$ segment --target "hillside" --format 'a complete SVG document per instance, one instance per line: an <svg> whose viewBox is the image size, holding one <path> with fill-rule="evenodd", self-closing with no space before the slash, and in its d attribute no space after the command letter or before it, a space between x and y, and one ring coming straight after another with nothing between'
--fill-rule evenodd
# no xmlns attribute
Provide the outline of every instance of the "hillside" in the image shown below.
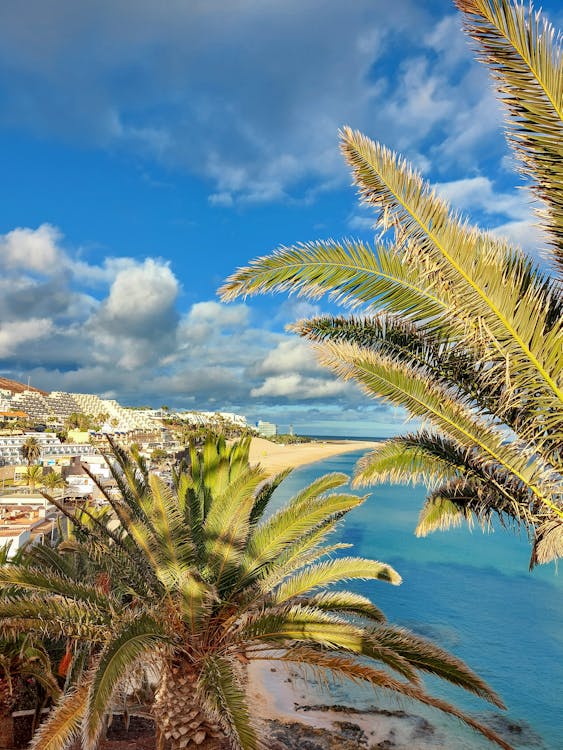
<svg viewBox="0 0 563 750"><path fill-rule="evenodd" d="M26 390L38 392L46 396L48 392L27 385L4 377L0 377L0 389L10 390L13 393L20 393Z"/></svg>

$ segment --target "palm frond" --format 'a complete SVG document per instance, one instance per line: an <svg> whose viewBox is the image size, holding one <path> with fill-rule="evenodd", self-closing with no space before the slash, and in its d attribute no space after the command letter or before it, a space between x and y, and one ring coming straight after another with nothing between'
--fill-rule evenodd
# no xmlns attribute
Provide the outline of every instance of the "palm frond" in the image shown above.
<svg viewBox="0 0 563 750"><path fill-rule="evenodd" d="M388 672L374 668L349 657L316 650L299 646L288 650L280 660L290 662L303 667L317 667L328 671L338 679L350 680L355 683L372 685L375 689L389 690L396 694L401 694L451 715L463 722L505 750L514 750L511 746L492 730L443 700L431 696L419 687L410 683L405 683L392 677Z"/></svg>
<svg viewBox="0 0 563 750"><path fill-rule="evenodd" d="M323 610L346 613L369 620L377 622L384 622L386 619L382 611L372 603L370 599L354 592L344 591L336 591L332 592L323 592L307 598L307 605Z"/></svg>
<svg viewBox="0 0 563 750"><path fill-rule="evenodd" d="M533 180L533 189L547 207L547 212L539 212L544 227L550 232L557 262L563 265L563 173L561 166L563 135L563 54L561 36L555 34L554 28L540 12L519 3L506 0L453 0L464 16L464 25L468 34L476 41L481 60L486 64L496 84L500 97L508 112L507 127L508 140L522 164L522 171Z"/></svg>
<svg viewBox="0 0 563 750"><path fill-rule="evenodd" d="M490 346L493 359L497 348L505 357L504 367L498 369L510 377L515 398L521 398L522 392L542 386L544 406L561 411L563 407L563 388L559 382L563 341L563 321L550 322L549 309L555 288L538 268L531 269L531 262L519 251L463 222L404 159L359 133L346 127L342 133L342 150L351 167L363 201L376 209L380 223L387 229L390 223L400 226L400 239L405 249L405 260L415 266L433 278L436 287L456 293L457 321L463 321L467 335L484 346ZM486 327L487 336L482 335L482 327Z"/></svg>
<svg viewBox="0 0 563 750"><path fill-rule="evenodd" d="M315 499L296 508L289 506L261 524L257 526L251 538L245 555L241 563L244 573L243 580L252 581L269 563L273 561L290 546L297 543L312 532L316 533L320 524L324 524L329 516L332 521L365 501L365 498L354 495L330 495Z"/></svg>
<svg viewBox="0 0 563 750"><path fill-rule="evenodd" d="M558 519L547 521L537 528L533 546L530 564L530 570L536 565L548 563L563 557L563 525Z"/></svg>
<svg viewBox="0 0 563 750"><path fill-rule="evenodd" d="M404 407L414 416L429 419L435 427L443 431L459 444L469 449L476 446L490 459L527 485L538 501L558 516L563 517L563 511L553 498L559 491L559 477L524 445L518 451L514 445L506 443L503 433L477 416L468 406L452 397L447 391L432 383L414 370L392 360L375 355L369 351L352 345L328 343L319 348L319 358L322 364L328 367L344 380L354 379L369 395L377 395L389 402Z"/></svg>
<svg viewBox="0 0 563 750"><path fill-rule="evenodd" d="M117 688L130 673L133 666L148 652L165 643L167 639L161 624L153 618L146 615L142 615L126 622L113 636L98 656L89 691L84 726L83 742L85 750L95 750L103 727L104 716L111 706L111 702Z"/></svg>
<svg viewBox="0 0 563 750"><path fill-rule="evenodd" d="M86 682L70 691L63 696L49 716L40 726L31 743L30 750L67 750L73 741L79 736L83 717L85 713L89 686Z"/></svg>
<svg viewBox="0 0 563 750"><path fill-rule="evenodd" d="M270 564L263 567L257 577L256 585L263 594L270 594L272 590L289 576L325 557L329 557L335 553L350 548L354 545L345 543L339 543L328 545L321 544L327 533L332 533L336 522L322 524L298 543L294 544L274 561ZM253 596L253 591L248 595Z"/></svg>
<svg viewBox="0 0 563 750"><path fill-rule="evenodd" d="M198 691L202 698L204 703L224 728L234 745L242 750L258 750L258 738L252 723L244 689L241 684L234 667L226 658L215 655L205 660L198 682Z"/></svg>
<svg viewBox="0 0 563 750"><path fill-rule="evenodd" d="M490 511L513 518L516 524L523 524L530 527L541 521L542 512L528 486L477 448L467 448L443 436L423 430L417 433L397 437L383 442L357 463L354 483L360 486L388 481L403 483L424 482L433 492L431 496L433 508L432 515L436 514L438 497L445 499L445 492L451 500L455 500L444 487L457 486L461 492L458 498L460 505L463 492L480 500L474 508L475 513L480 507L479 517L489 505Z"/></svg>
<svg viewBox="0 0 563 750"><path fill-rule="evenodd" d="M249 524L254 525L260 521L272 497L273 493L282 482L290 475L293 470L292 468L288 468L266 481L257 494L255 500L249 519Z"/></svg>
<svg viewBox="0 0 563 750"><path fill-rule="evenodd" d="M520 403L516 406L508 407L513 398L504 378L491 378L489 360L483 358L482 351L460 346L460 339L455 333L442 331L439 335L425 327L399 317L381 314L376 316L364 317L355 316L345 317L322 316L298 322L292 328L300 335L315 343L334 342L344 342L365 348L424 373L429 380L442 384L461 398L470 401L483 413L495 416L502 414L503 421L523 438L524 435L542 450L547 446L555 450L556 444L540 422L530 404ZM557 313L563 316L563 308Z"/></svg>
<svg viewBox="0 0 563 750"><path fill-rule="evenodd" d="M218 292L224 302L260 293L289 291L313 299L319 299L323 296L352 308L363 306L370 308L383 307L394 313L406 313L420 310L427 320L445 317L449 306L435 294L431 282L420 274L419 270L407 262L398 248L381 244L377 246L376 252L364 242L350 239L341 242L330 240L304 243L289 247L281 247L268 256L257 258L247 267L238 269Z"/></svg>
<svg viewBox="0 0 563 750"><path fill-rule="evenodd" d="M353 579L367 580L372 579L384 581L398 586L402 580L399 574L389 565L372 560L352 557L343 557L337 559L323 562L309 566L302 572L295 574L287 581L279 586L273 593L273 598L276 603L285 602L295 597L300 597L314 589L324 586Z"/></svg>
<svg viewBox="0 0 563 750"><path fill-rule="evenodd" d="M402 628L386 625L382 625L373 630L373 640L378 644L395 651L408 661L411 665L417 669L437 676L471 692L501 708L505 708L504 704L494 691L462 661L430 641Z"/></svg>
<svg viewBox="0 0 563 750"><path fill-rule="evenodd" d="M0 568L0 589L15 585L23 589L66 597L96 606L101 611L108 611L110 604L110 596L94 586L89 586L53 572L45 572L39 568L25 567L8 565Z"/></svg>
<svg viewBox="0 0 563 750"><path fill-rule="evenodd" d="M255 504L257 488L266 477L265 473L257 466L238 473L237 478L230 482L221 493L214 495L204 525L204 532L206 539L206 553L207 563L213 571L215 585L220 589L223 577L237 567L246 544L250 527L250 517Z"/></svg>
<svg viewBox="0 0 563 750"><path fill-rule="evenodd" d="M12 632L17 629L21 632L31 632L54 639L70 638L88 640L94 643L103 643L111 620L111 614L107 611L101 611L92 605L55 596L50 598L29 595L22 599L10 599L4 596L0 602L0 633Z"/></svg>
<svg viewBox="0 0 563 750"><path fill-rule="evenodd" d="M178 572L193 563L195 552L193 544L185 524L185 518L179 507L175 493L157 476L152 473L147 481L150 488L150 510L148 514L151 526L154 530L154 541L158 547L160 560L159 569L163 567L169 567Z"/></svg>

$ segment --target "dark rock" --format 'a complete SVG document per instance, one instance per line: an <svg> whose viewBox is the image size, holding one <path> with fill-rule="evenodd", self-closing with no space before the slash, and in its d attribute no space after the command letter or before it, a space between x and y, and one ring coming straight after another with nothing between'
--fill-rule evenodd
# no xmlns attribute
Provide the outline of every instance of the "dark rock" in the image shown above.
<svg viewBox="0 0 563 750"><path fill-rule="evenodd" d="M317 728L296 722L286 723L275 720L267 721L267 728L266 733L271 741L269 745L270 750L357 750L362 747L367 748L367 738L359 726L345 722L340 722L341 726L332 731Z"/></svg>
<svg viewBox="0 0 563 750"><path fill-rule="evenodd" d="M482 717L482 721L501 736L516 747L520 747L528 749L535 748L539 750L545 750L545 744L540 735L534 730L532 726L525 721L521 720L516 720L508 716L500 714L488 714Z"/></svg>
<svg viewBox="0 0 563 750"><path fill-rule="evenodd" d="M429 721L422 717L418 717L416 723L415 728L413 734L413 738L416 739L429 738L435 735L435 728Z"/></svg>
<svg viewBox="0 0 563 750"><path fill-rule="evenodd" d="M364 731L356 724L344 721L334 721L334 726L338 728L343 738L354 741L358 745L367 743L367 737Z"/></svg>

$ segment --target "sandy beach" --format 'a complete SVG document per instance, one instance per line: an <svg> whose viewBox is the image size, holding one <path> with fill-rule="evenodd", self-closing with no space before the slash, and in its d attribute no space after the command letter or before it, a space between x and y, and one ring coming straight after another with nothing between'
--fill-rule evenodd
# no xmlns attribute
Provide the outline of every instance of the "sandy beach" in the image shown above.
<svg viewBox="0 0 563 750"><path fill-rule="evenodd" d="M252 438L250 450L250 464L259 463L269 474L275 474L287 468L294 468L319 461L339 454L362 450L368 451L376 446L376 442L368 441L327 440L326 442L316 442L286 445L275 443L263 438Z"/></svg>
<svg viewBox="0 0 563 750"><path fill-rule="evenodd" d="M254 712L267 726L267 732L286 747L295 739L297 747L323 748L323 750L346 750L360 748L385 748L389 750L442 750L449 746L447 736L422 715L399 706L376 708L366 712L358 711L346 706L325 706L312 704L311 696L307 694L307 684L292 669L277 662L254 661L249 664L247 691Z"/></svg>

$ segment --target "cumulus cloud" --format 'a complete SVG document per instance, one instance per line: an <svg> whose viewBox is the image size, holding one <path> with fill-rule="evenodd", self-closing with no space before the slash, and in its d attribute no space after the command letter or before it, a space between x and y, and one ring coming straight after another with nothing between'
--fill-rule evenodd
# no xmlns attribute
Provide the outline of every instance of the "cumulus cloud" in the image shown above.
<svg viewBox="0 0 563 750"><path fill-rule="evenodd" d="M28 228L17 228L0 237L0 265L9 270L20 269L31 272L48 273L52 272L56 267L61 255L58 245L61 235L56 228L48 224L44 224L35 230Z"/></svg>
<svg viewBox="0 0 563 750"><path fill-rule="evenodd" d="M105 318L108 325L118 332L123 331L127 334L145 335L147 325L162 324L169 324L169 317L174 308L179 289L179 283L167 264L159 263L149 258L145 262L127 270L118 273L111 287L109 295L104 304L101 315Z"/></svg>
<svg viewBox="0 0 563 750"><path fill-rule="evenodd" d="M98 310L87 323L87 329L100 347L94 349L92 356L114 362L127 369L132 369L170 353L175 350L177 329L180 317L175 307L180 285L167 263L150 258L125 270L118 272L111 286L108 297L101 303Z"/></svg>
<svg viewBox="0 0 563 750"><path fill-rule="evenodd" d="M223 408L260 401L271 404L277 398L321 401L344 393L346 388L318 366L307 342L269 329L270 321L254 322L247 304L225 305L213 300L198 301L183 311L180 306L181 286L170 264L155 257L138 260L115 257L105 259L99 266L89 265L90 275L79 274L81 260L71 248L62 248L62 232L47 224L37 229L21 228L0 238L9 251L3 257L4 276L0 280L0 353L3 369L21 378L21 373L33 374L34 382L46 388L89 391L136 401L174 399L174 403L205 408ZM285 306L284 315L317 313L316 307L298 301Z"/></svg>
<svg viewBox="0 0 563 750"><path fill-rule="evenodd" d="M18 228L0 237L0 267L3 273L0 283L0 312L2 323L0 330L1 356L23 366L50 365L54 367L79 367L98 362L130 368L152 359L156 362L173 348L181 314L175 309L180 285L167 263L151 258L138 262L128 258L108 258L99 266L90 265L81 260L77 252L62 247L63 235L57 228L45 223L37 228ZM85 267L90 270L91 274L82 273Z"/></svg>
<svg viewBox="0 0 563 750"><path fill-rule="evenodd" d="M225 305L213 300L198 301L182 309L182 289L171 265L159 258L132 259L116 256L108 257L95 266L80 258L79 251L63 246L62 232L46 224L38 229L22 228L0 238L11 250L4 257L0 284L0 365L3 373L46 389L91 392L131 404L168 402L177 407L204 409L225 409L260 417L274 416L279 402L304 415L319 407L330 411L337 402L341 408L355 409L363 398L352 385L338 381L318 364L308 343L296 336L282 333L275 329L286 320L319 313L317 306L295 299L281 305L275 318L259 319L246 304ZM89 274L79 273L85 263Z"/></svg>
<svg viewBox="0 0 563 750"><path fill-rule="evenodd" d="M271 374L281 374L291 372L317 372L322 371L315 358L311 345L305 341L293 337L279 342L277 346L269 352L259 365L257 369L258 373Z"/></svg>

